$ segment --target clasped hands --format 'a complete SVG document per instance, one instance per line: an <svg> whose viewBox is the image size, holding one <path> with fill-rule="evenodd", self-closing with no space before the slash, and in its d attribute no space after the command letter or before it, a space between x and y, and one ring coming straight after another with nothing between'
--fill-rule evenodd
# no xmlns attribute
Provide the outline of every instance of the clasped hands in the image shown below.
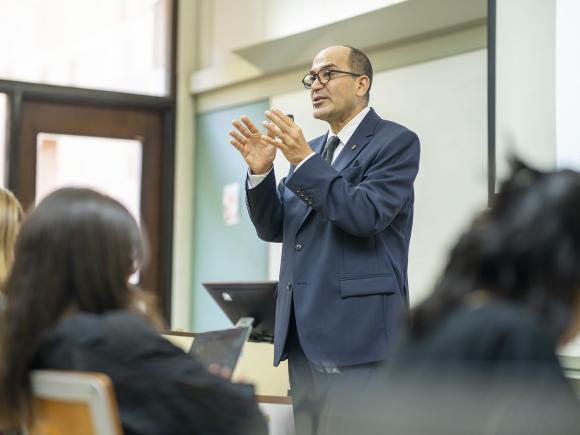
<svg viewBox="0 0 580 435"><path fill-rule="evenodd" d="M275 107L265 113L268 121L262 122L268 134L262 134L246 115L232 122L236 130L230 130L229 134L231 138L230 142L242 155L253 174L264 174L270 170L276 154L276 149L280 150L291 164L296 165L310 155L313 151L304 137L302 130L292 119Z"/></svg>

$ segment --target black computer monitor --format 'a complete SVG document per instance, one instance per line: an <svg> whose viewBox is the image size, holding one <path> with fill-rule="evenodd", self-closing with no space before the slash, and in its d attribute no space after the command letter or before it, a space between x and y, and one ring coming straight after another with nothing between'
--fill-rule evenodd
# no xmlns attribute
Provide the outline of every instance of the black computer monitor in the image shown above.
<svg viewBox="0 0 580 435"><path fill-rule="evenodd" d="M250 317L254 319L250 341L267 342L273 342L274 332L275 307L276 303L275 290L277 285L277 281L261 281L257 282L207 282L202 284L234 325L243 317Z"/></svg>

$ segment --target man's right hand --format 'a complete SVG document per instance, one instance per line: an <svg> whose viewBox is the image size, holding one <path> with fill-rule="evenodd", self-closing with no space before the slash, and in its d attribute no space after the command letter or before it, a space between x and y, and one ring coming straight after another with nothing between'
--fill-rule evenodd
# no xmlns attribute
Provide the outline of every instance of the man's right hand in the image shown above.
<svg viewBox="0 0 580 435"><path fill-rule="evenodd" d="M272 167L277 148L266 141L261 133L247 116L242 116L240 120L234 120L232 123L236 130L231 130L228 132L231 138L230 142L241 154L253 174L263 174L268 172Z"/></svg>

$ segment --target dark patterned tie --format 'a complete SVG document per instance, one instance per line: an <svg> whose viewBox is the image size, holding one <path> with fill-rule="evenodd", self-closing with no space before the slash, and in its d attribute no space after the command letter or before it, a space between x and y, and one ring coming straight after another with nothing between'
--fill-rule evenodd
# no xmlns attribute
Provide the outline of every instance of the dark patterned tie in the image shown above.
<svg viewBox="0 0 580 435"><path fill-rule="evenodd" d="M340 143L340 139L336 135L331 137L329 141L328 141L324 150L322 154L322 156L330 165L332 162L333 157L336 149Z"/></svg>

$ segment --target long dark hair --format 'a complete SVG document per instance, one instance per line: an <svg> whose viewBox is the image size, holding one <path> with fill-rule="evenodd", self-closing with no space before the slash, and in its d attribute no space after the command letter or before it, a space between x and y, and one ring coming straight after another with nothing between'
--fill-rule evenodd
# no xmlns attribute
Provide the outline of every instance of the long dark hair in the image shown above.
<svg viewBox="0 0 580 435"><path fill-rule="evenodd" d="M139 269L145 259L145 247L139 228L130 213L114 199L88 189L66 188L52 193L44 199L23 223L15 248L15 258L12 270L5 287L7 303L0 325L0 421L14 424L29 421L32 416L29 370L39 341L44 334L70 312L102 313L110 310L131 309L135 302L135 292L128 283L129 276Z"/></svg>
<svg viewBox="0 0 580 435"><path fill-rule="evenodd" d="M411 312L411 335L417 338L427 333L452 310L463 302L466 295L477 290L484 290L495 298L514 303L524 307L542 318L546 327L557 339L563 336L577 316L578 303L580 291L580 174L569 170L553 172L543 172L533 169L518 161L513 161L511 176L503 185L491 208L475 219L471 226L455 245L442 275L430 297Z"/></svg>

